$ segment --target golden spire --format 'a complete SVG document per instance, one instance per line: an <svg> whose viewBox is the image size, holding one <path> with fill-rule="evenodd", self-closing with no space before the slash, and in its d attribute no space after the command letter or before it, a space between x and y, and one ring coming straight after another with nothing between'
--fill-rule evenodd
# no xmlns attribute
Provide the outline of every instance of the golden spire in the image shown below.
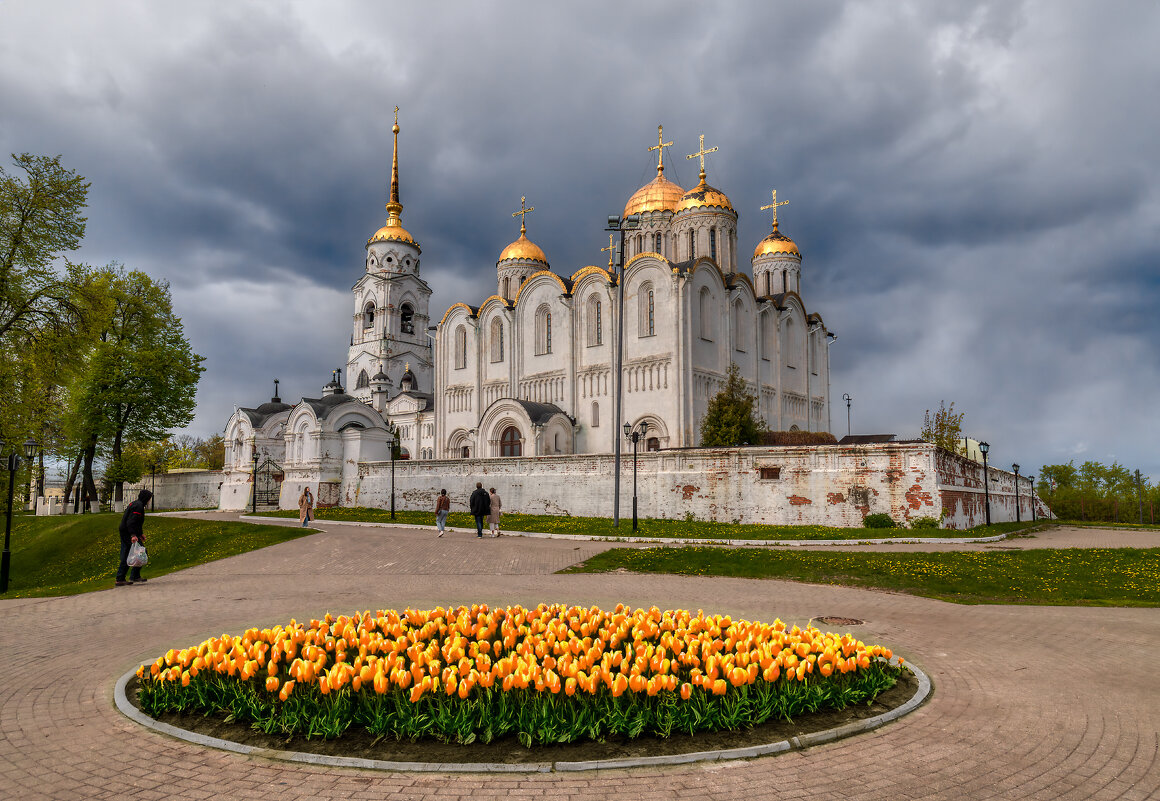
<svg viewBox="0 0 1160 801"><path fill-rule="evenodd" d="M398 134L400 129L397 122L398 106L394 106L395 119L393 129L394 141L389 203L386 206L388 217L387 225L401 225L400 216L403 207L399 199L398 158Z"/></svg>
<svg viewBox="0 0 1160 801"><path fill-rule="evenodd" d="M700 179L703 183L706 177L705 168L704 156L710 153L717 152L719 147L714 147L707 150L704 147L704 136L702 133L699 138L699 151L693 154L687 155L686 159L699 158L700 164Z"/></svg>
<svg viewBox="0 0 1160 801"><path fill-rule="evenodd" d="M777 201L777 192L775 188L772 192L772 203L759 208L762 210L768 210L772 209L773 213L772 225L775 232L778 228L777 208L782 205L787 205L789 201Z"/></svg>
<svg viewBox="0 0 1160 801"><path fill-rule="evenodd" d="M657 173L658 177L662 175L664 170L663 161L663 148L674 145L672 141L666 143L663 140L663 126L658 124L658 145L650 147L648 151L658 150L658 156Z"/></svg>
<svg viewBox="0 0 1160 801"><path fill-rule="evenodd" d="M525 207L526 197L521 196L521 211L511 213L513 217L519 216L521 219L521 235L526 235L526 228L524 216L528 213L534 211L534 207Z"/></svg>
<svg viewBox="0 0 1160 801"><path fill-rule="evenodd" d="M609 246L601 249L601 251L609 251L609 256L608 266L610 273L613 267L613 258L616 250L615 239L615 235L610 233L609 236Z"/></svg>

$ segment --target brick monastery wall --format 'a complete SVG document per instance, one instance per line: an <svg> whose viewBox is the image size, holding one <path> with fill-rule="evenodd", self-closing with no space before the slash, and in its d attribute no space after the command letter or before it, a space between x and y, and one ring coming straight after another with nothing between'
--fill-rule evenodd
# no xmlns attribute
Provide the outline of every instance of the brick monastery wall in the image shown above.
<svg viewBox="0 0 1160 801"><path fill-rule="evenodd" d="M865 514L884 512L900 523L947 510L946 528L965 528L984 521L982 466L922 443L890 443L882 445L673 450L638 455L639 514L643 517L683 518L688 513L699 519L761 523L860 526ZM477 460L396 461L395 466L396 509L432 510L438 489L447 488L454 510L464 510L476 481L497 489L508 512L611 517L613 486L612 455L565 455L544 457ZM293 509L303 486L309 483L321 505L390 507L391 463L350 461L330 481L316 482L289 470L280 495L282 508ZM992 522L1015 520L1014 475L991 467ZM248 474L229 476L221 495L222 509L240 509L249 503ZM622 458L621 517L632 517L632 451ZM1029 481L1020 476L1021 515L1030 518Z"/></svg>

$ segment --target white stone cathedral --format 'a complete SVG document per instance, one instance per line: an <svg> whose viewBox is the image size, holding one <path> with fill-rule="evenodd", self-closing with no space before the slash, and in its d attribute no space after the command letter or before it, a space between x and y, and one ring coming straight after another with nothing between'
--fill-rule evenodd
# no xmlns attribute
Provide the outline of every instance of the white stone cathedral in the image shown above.
<svg viewBox="0 0 1160 801"><path fill-rule="evenodd" d="M519 237L502 250L496 263L497 292L476 305L460 302L449 307L437 326L429 326L430 286L420 277L421 245L403 225L399 192L397 119L386 223L367 241L364 271L353 287L352 331L343 389L336 374L318 398L304 398L293 406L276 397L256 408L237 408L226 427L227 454L222 508L240 508L255 449L279 465L289 485L317 484L320 502L344 502L323 497L323 485L336 483L347 465L389 460L390 427L398 434L404 459L427 460L608 453L615 448L614 402L618 303L623 303L623 423L648 425L643 446L648 450L697 446L702 417L732 362L738 365L769 428L826 431L830 425L829 344L833 337L817 313L808 313L802 297L800 250L778 227L775 191L772 230L752 251L751 274L738 270L736 227L738 215L727 195L707 183L704 142L690 158L700 159L699 183L688 191L664 177L663 137L658 135L656 177L629 197L623 211L624 269L586 265L566 275L552 270L545 252L527 237L526 208L521 198Z"/></svg>

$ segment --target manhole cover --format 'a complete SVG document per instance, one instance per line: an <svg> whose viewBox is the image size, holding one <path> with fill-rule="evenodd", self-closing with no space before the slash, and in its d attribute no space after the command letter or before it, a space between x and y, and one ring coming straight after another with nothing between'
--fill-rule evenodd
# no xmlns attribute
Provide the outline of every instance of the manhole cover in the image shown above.
<svg viewBox="0 0 1160 801"><path fill-rule="evenodd" d="M826 625L841 626L846 626L863 625L865 621L853 618L837 616L820 616L813 619Z"/></svg>

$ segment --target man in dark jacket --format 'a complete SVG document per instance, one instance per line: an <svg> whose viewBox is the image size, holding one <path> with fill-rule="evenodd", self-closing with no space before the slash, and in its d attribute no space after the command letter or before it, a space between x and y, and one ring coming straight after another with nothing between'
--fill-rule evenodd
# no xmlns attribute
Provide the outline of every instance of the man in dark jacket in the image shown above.
<svg viewBox="0 0 1160 801"><path fill-rule="evenodd" d="M132 543L139 542L144 546L143 523L145 510L152 496L151 491L142 489L139 494L137 500L130 503L126 508L119 526L120 542L120 557L115 586L127 586L136 583L143 583L148 580L140 576L140 567L133 567L131 573L127 564L127 559ZM128 580L125 579L128 572Z"/></svg>
<svg viewBox="0 0 1160 801"><path fill-rule="evenodd" d="M482 538L483 524L484 520L490 512L490 497L488 492L484 490L481 483L477 481L476 489L469 498L469 503L470 513L474 516L477 527L477 538Z"/></svg>

